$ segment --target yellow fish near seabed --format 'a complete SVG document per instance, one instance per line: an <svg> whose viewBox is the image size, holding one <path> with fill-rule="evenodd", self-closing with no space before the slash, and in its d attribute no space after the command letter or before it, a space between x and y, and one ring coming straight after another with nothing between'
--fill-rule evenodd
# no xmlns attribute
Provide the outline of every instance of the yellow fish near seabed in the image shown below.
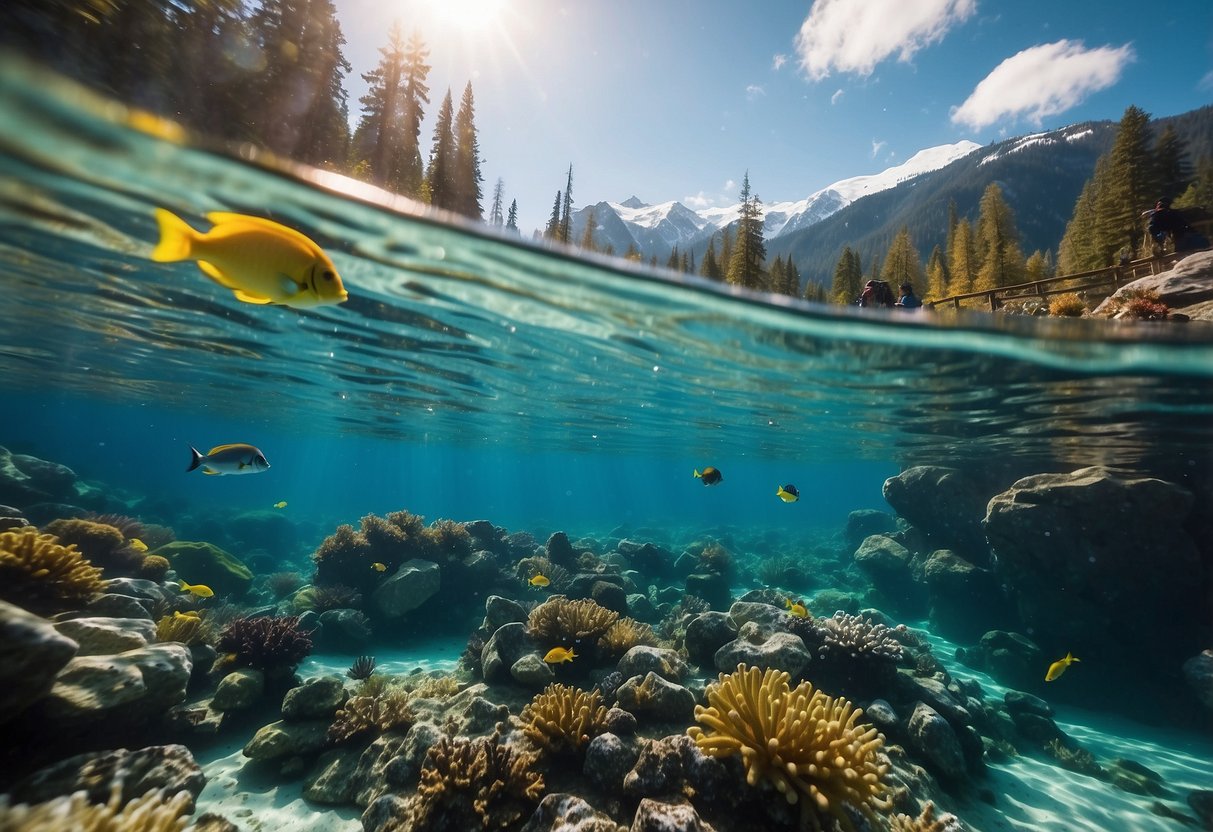
<svg viewBox="0 0 1213 832"><path fill-rule="evenodd" d="M1065 657L1051 664L1048 669L1045 678L1046 682L1054 681L1063 674L1068 667L1074 662L1080 661L1080 659L1073 657L1069 651Z"/></svg>
<svg viewBox="0 0 1213 832"><path fill-rule="evenodd" d="M551 649L544 657L543 661L549 664L553 664L565 662L571 662L577 655L573 649L558 646Z"/></svg>
<svg viewBox="0 0 1213 832"><path fill-rule="evenodd" d="M797 618L806 619L809 615L807 608L802 604L798 602L794 602L788 597L785 601L785 606L791 616Z"/></svg>
<svg viewBox="0 0 1213 832"><path fill-rule="evenodd" d="M178 620L187 619L201 620L201 616L199 612L195 610L188 610L186 611L174 611L173 617Z"/></svg>
<svg viewBox="0 0 1213 832"><path fill-rule="evenodd" d="M144 552L148 551L148 547L141 539L133 538L126 542L128 546L138 552Z"/></svg>
<svg viewBox="0 0 1213 832"><path fill-rule="evenodd" d="M385 564L381 562L375 562L370 565L372 569L378 572L384 572L387 568Z"/></svg>
<svg viewBox="0 0 1213 832"><path fill-rule="evenodd" d="M275 503L273 507L277 509L282 509L288 506L287 501L283 500Z"/></svg>
<svg viewBox="0 0 1213 832"><path fill-rule="evenodd" d="M198 597L203 598L213 597L214 593L211 588L203 584L191 585L183 580L179 581L181 591L188 592Z"/></svg>
<svg viewBox="0 0 1213 832"><path fill-rule="evenodd" d="M213 225L209 231L201 234L168 210L157 208L155 214L161 237L150 258L157 262L195 260L202 271L214 281L234 292L237 299L252 304L275 303L300 308L343 303L349 296L332 261L316 243L298 231L267 219L228 212L211 212L206 217Z"/></svg>
<svg viewBox="0 0 1213 832"><path fill-rule="evenodd" d="M528 580L529 585L536 587L546 587L550 585L550 580L542 574L538 574Z"/></svg>

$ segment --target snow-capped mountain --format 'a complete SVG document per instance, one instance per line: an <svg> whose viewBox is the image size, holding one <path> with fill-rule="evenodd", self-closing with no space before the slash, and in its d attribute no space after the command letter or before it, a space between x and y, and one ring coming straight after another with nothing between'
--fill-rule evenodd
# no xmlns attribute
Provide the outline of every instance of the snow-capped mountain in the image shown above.
<svg viewBox="0 0 1213 832"><path fill-rule="evenodd" d="M677 201L647 204L633 196L622 202L600 202L573 212L572 239L580 240L592 211L595 243L600 248L610 246L620 255L632 247L648 255L664 259L676 247L687 251L738 219L740 205L710 208L696 212ZM769 203L763 206L765 234L768 240L811 226L862 197L888 189L922 174L942 168L980 148L979 144L969 141L923 149L905 162L875 174L851 177L834 183L798 201Z"/></svg>

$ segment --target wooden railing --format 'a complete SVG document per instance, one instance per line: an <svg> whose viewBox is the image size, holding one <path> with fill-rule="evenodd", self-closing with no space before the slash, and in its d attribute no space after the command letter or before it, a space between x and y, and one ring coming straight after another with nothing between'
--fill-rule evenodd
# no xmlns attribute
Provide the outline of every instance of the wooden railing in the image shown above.
<svg viewBox="0 0 1213 832"><path fill-rule="evenodd" d="M935 309L949 304L958 310L964 301L975 301L993 311L998 310L1006 301L1030 298L1043 298L1051 295L1108 288L1113 292L1125 284L1147 275L1157 274L1170 268L1180 258L1174 252L1160 256L1141 259L1110 267L1048 278L984 291L954 295L926 303Z"/></svg>

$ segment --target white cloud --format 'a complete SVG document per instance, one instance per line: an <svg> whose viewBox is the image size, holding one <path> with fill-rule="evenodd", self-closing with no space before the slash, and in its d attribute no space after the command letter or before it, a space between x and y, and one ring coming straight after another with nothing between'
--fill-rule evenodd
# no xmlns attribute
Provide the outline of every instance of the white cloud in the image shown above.
<svg viewBox="0 0 1213 832"><path fill-rule="evenodd" d="M876 158L881 149L887 145L887 141L878 141L874 138L872 141L872 150L871 152L872 158Z"/></svg>
<svg viewBox="0 0 1213 832"><path fill-rule="evenodd" d="M685 205L695 210L700 210L716 205L716 199L708 196L701 189L697 194L689 196L684 196L681 201Z"/></svg>
<svg viewBox="0 0 1213 832"><path fill-rule="evenodd" d="M753 100L757 98L765 95L765 90L762 86L751 84L746 87L746 95L749 100Z"/></svg>
<svg viewBox="0 0 1213 832"><path fill-rule="evenodd" d="M839 99L844 95L844 91L840 88L834 92L831 97L830 100L831 105L835 105Z"/></svg>
<svg viewBox="0 0 1213 832"><path fill-rule="evenodd" d="M1198 89L1205 91L1213 92L1213 70L1211 70L1202 77L1197 86Z"/></svg>
<svg viewBox="0 0 1213 832"><path fill-rule="evenodd" d="M738 184L735 180L729 179L724 183L723 190L726 194L728 194L738 189Z"/></svg>
<svg viewBox="0 0 1213 832"><path fill-rule="evenodd" d="M787 54L779 53L773 56L772 69L775 71L779 71L786 63L788 59Z"/></svg>
<svg viewBox="0 0 1213 832"><path fill-rule="evenodd" d="M964 21L974 13L977 0L826 0L816 0L795 39L800 65L812 81L827 78L834 71L870 75L878 63L895 54L900 61L909 61L915 52L941 40L953 25Z"/></svg>
<svg viewBox="0 0 1213 832"><path fill-rule="evenodd" d="M1062 113L1077 105L1088 95L1113 85L1118 81L1126 65L1135 58L1131 45L1087 49L1081 41L1061 40L1028 48L1006 59L981 81L963 104L953 109L950 121L977 129L994 124L1004 117L1014 118L1023 117L1038 126L1046 117Z"/></svg>

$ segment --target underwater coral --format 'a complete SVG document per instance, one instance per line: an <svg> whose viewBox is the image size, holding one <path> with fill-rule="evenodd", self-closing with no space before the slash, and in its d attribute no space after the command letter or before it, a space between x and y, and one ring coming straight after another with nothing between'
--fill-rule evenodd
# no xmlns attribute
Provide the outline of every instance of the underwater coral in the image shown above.
<svg viewBox="0 0 1213 832"><path fill-rule="evenodd" d="M598 690L588 692L558 683L549 685L522 710L520 720L524 734L545 751L557 754L566 752L581 753L593 738L606 730L607 708L601 704L601 695Z"/></svg>
<svg viewBox="0 0 1213 832"><path fill-rule="evenodd" d="M230 622L220 633L217 646L220 652L231 655L230 667L242 666L260 670L269 674L282 674L291 672L310 654L312 647L310 633L301 630L298 617L277 617L238 618Z"/></svg>
<svg viewBox="0 0 1213 832"><path fill-rule="evenodd" d="M0 598L40 614L48 614L86 604L103 591L102 570L95 567L72 545L62 545L54 535L41 533L32 526L0 533Z"/></svg>
<svg viewBox="0 0 1213 832"><path fill-rule="evenodd" d="M475 829L510 829L531 814L543 793L545 780L536 765L538 755L516 751L495 737L489 738L469 739L443 737L428 750L421 770L419 787L413 800L411 826L403 827L419 832L464 832Z"/></svg>

